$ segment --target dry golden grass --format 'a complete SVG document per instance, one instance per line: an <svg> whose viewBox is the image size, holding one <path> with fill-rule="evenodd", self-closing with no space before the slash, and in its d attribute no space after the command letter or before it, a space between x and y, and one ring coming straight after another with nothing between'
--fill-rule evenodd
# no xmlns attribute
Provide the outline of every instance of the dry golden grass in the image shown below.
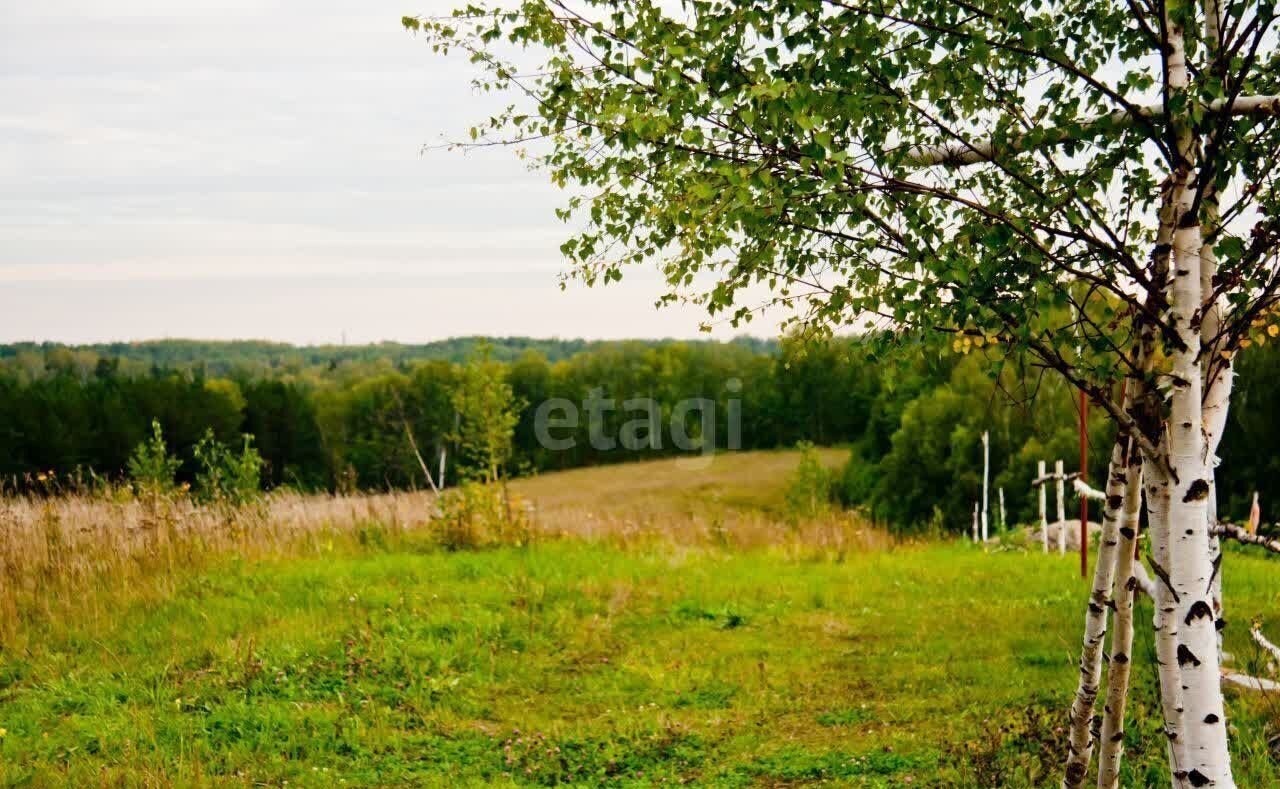
<svg viewBox="0 0 1280 789"><path fill-rule="evenodd" d="M0 496L0 639L21 630L24 622L78 605L83 590L167 589L169 581L218 557L233 556L251 559L332 551L335 541L353 543L409 535L434 536L435 496L421 492L332 496L277 493L252 506L237 509L198 505L185 496L147 499L108 489L92 494L72 494L50 497ZM800 457L796 451L732 453L701 459L672 459L569 471L516 480L510 484L511 501L538 536L604 540L623 546L658 542L739 550L776 546L793 551L842 554L887 546L889 537L851 513L836 511L819 518L795 521L783 516L783 490ZM821 462L835 468L846 457L842 450L819 450Z"/></svg>
<svg viewBox="0 0 1280 789"><path fill-rule="evenodd" d="M823 517L794 522L784 515L784 490L800 459L798 451L764 451L725 454L704 458L680 458L574 470L522 479L511 483L511 493L535 505L535 521L542 532L623 543L666 541L681 545L707 545L735 549L752 549L775 546L798 550L842 553L883 547L891 543L887 534L853 513L834 511ZM848 458L845 449L818 449L821 463L834 469Z"/></svg>
<svg viewBox="0 0 1280 789"><path fill-rule="evenodd" d="M185 496L146 499L129 497L118 491L106 491L97 495L65 495L52 498L0 497L0 636L14 633L24 621L75 603L79 592L102 585L121 589L144 585L198 567L216 556L236 555L248 558L303 553L331 545L334 538L359 538L363 530L405 532L427 524L433 497L418 492L349 496L274 494L256 505L236 509L198 505Z"/></svg>

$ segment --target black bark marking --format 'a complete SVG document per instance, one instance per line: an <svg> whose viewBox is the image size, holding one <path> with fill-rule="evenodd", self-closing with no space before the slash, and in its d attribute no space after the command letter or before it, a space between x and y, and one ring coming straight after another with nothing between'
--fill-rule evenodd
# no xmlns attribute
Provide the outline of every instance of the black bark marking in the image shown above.
<svg viewBox="0 0 1280 789"><path fill-rule="evenodd" d="M1193 769L1187 774L1187 779L1193 787L1201 787L1206 786L1213 782L1197 770Z"/></svg>
<svg viewBox="0 0 1280 789"><path fill-rule="evenodd" d="M1111 738L1111 742L1119 742L1123 740L1124 736L1123 731L1117 731Z"/></svg>
<svg viewBox="0 0 1280 789"><path fill-rule="evenodd" d="M1129 659L1127 655L1123 653L1116 653L1112 658L1113 662L1121 664L1128 663Z"/></svg>
<svg viewBox="0 0 1280 789"><path fill-rule="evenodd" d="M1215 630L1221 631L1225 629L1227 625L1227 621L1222 618L1218 618L1215 622Z"/></svg>
<svg viewBox="0 0 1280 789"><path fill-rule="evenodd" d="M1213 614L1212 610L1208 603L1203 600L1196 600L1191 606L1184 620L1186 625L1191 625L1194 620L1203 617L1213 618Z"/></svg>
<svg viewBox="0 0 1280 789"><path fill-rule="evenodd" d="M1110 509L1117 510L1123 505L1124 499L1122 495L1117 494L1110 496L1107 500L1107 505Z"/></svg>
<svg viewBox="0 0 1280 789"><path fill-rule="evenodd" d="M1180 666L1184 666L1189 663L1197 667L1201 665L1201 661L1187 648L1185 644L1179 644L1177 651L1177 659Z"/></svg>
<svg viewBox="0 0 1280 789"><path fill-rule="evenodd" d="M1203 479L1197 479L1191 483L1183 499L1183 503L1189 503L1206 499L1209 493L1209 485L1207 481Z"/></svg>
<svg viewBox="0 0 1280 789"><path fill-rule="evenodd" d="M1204 719L1205 724L1213 724L1218 723L1220 719L1216 714L1210 713Z"/></svg>
<svg viewBox="0 0 1280 789"><path fill-rule="evenodd" d="M1135 533L1133 529L1129 527L1121 527L1119 533L1127 540L1133 540L1135 537Z"/></svg>
<svg viewBox="0 0 1280 789"><path fill-rule="evenodd" d="M1222 560L1222 553L1220 549L1219 551L1212 560L1212 570L1206 590L1206 592L1211 592L1212 590L1214 580L1219 572Z"/></svg>
<svg viewBox="0 0 1280 789"><path fill-rule="evenodd" d="M1177 592L1173 587L1168 573L1154 560L1150 560L1153 571L1164 584L1171 594L1175 602L1180 602L1180 598Z"/></svg>

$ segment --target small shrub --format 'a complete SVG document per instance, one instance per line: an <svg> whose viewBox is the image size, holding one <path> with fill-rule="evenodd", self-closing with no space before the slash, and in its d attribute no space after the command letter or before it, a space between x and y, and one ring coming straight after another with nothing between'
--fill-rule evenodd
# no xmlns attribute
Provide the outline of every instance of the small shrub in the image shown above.
<svg viewBox="0 0 1280 789"><path fill-rule="evenodd" d="M510 497L505 485L467 482L443 492L437 502L437 538L442 547L452 551L476 549L492 545L526 546L532 539L533 530L523 503Z"/></svg>
<svg viewBox="0 0 1280 789"><path fill-rule="evenodd" d="M242 506L258 499L261 491L261 478L264 463L259 453L252 445L252 436L244 435L241 451L237 454L215 439L211 429L193 450L199 467L196 476L196 485L199 497L204 501L228 504L234 506Z"/></svg>
<svg viewBox="0 0 1280 789"><path fill-rule="evenodd" d="M800 462L788 481L785 497L786 513L789 519L793 521L819 517L830 512L834 496L833 473L823 465L813 445L808 442L800 442L797 446L801 452Z"/></svg>
<svg viewBox="0 0 1280 789"><path fill-rule="evenodd" d="M840 504L847 508L866 505L870 503L874 493L878 475L876 465L868 460L856 446L839 472L839 476L835 481L835 497Z"/></svg>
<svg viewBox="0 0 1280 789"><path fill-rule="evenodd" d="M175 478L181 461L169 454L159 421L152 420L152 437L136 446L127 463L128 475L138 492L148 496L168 496L176 490Z"/></svg>

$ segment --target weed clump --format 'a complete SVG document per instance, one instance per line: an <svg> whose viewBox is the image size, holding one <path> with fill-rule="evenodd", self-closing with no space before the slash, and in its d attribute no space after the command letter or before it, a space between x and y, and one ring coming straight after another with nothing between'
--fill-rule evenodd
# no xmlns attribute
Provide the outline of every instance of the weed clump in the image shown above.
<svg viewBox="0 0 1280 789"><path fill-rule="evenodd" d="M489 484L467 482L441 493L437 503L435 536L442 548L452 551L471 550L500 545L520 547L530 544L534 535L533 512L532 505L512 497L504 484Z"/></svg>

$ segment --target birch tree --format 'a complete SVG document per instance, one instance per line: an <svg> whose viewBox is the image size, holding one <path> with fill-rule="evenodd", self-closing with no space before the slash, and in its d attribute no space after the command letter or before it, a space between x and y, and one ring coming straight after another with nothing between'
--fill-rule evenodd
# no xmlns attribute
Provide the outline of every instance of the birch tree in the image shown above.
<svg viewBox="0 0 1280 789"><path fill-rule="evenodd" d="M1106 531L1087 606L1079 685L1071 714L1064 786L1082 786L1090 771L1101 652L1117 582L1126 520L1140 481L1146 492L1156 590L1157 652L1173 785L1232 786L1217 650L1219 558L1211 536L1214 461L1231 386L1231 357L1269 322L1277 301L1280 188L1275 172L1280 73L1271 0L684 0L530 0L496 8L469 6L446 18L405 18L438 52L464 51L482 70L476 87L513 96L511 107L472 129L467 145L516 145L567 192L560 216L575 227L562 247L570 280L607 285L634 265L658 265L669 287L663 299L704 305L710 322L747 323L768 309L813 331L868 330L886 342L911 343L940 332L978 349L1000 346L992 362L1035 365L1064 377L1110 417L1119 435L1107 481ZM1111 671L1106 695L1113 733L1122 732L1120 672ZM1104 748L1104 785L1118 769L1119 749Z"/></svg>

